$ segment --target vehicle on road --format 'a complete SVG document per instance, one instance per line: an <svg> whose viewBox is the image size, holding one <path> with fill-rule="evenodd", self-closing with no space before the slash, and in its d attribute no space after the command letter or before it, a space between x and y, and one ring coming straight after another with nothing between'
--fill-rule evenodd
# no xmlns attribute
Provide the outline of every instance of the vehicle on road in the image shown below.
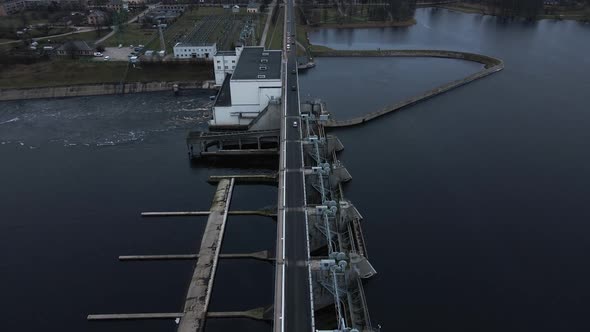
<svg viewBox="0 0 590 332"><path fill-rule="evenodd" d="M110 60L110 56L104 56L103 60L104 58L104 61L109 61Z"/></svg>
<svg viewBox="0 0 590 332"><path fill-rule="evenodd" d="M294 121L292 125L294 127L292 128L297 128L298 126L298 122L296 121Z"/></svg>
<svg viewBox="0 0 590 332"><path fill-rule="evenodd" d="M294 85L290 88L294 91L298 90L297 89L297 86L295 85Z"/></svg>
<svg viewBox="0 0 590 332"><path fill-rule="evenodd" d="M97 57L101 57L104 55L100 52L94 52L94 56Z"/></svg>
<svg viewBox="0 0 590 332"><path fill-rule="evenodd" d="M293 69L291 72L292 74L296 74L297 73L297 69Z"/></svg>

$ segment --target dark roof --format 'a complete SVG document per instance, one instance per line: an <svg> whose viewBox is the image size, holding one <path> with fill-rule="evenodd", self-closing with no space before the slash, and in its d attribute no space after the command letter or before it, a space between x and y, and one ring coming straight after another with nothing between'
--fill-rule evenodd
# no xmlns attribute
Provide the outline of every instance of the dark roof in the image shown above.
<svg viewBox="0 0 590 332"><path fill-rule="evenodd" d="M214 55L217 56L223 55L228 56L233 56L231 55L235 56L236 55L236 51L216 51L218 52Z"/></svg>
<svg viewBox="0 0 590 332"><path fill-rule="evenodd" d="M231 102L230 83L231 74L227 74L221 88L218 93L215 102L214 106L221 106L223 107L227 106L231 106Z"/></svg>
<svg viewBox="0 0 590 332"><path fill-rule="evenodd" d="M174 47L209 47L214 46L217 44L214 42L196 42L187 41L183 42L176 43Z"/></svg>
<svg viewBox="0 0 590 332"><path fill-rule="evenodd" d="M280 79L281 75L281 51L277 50L266 50L262 47L245 47L242 51L232 77L232 80L245 80L268 79ZM264 78L259 78L259 75L264 75Z"/></svg>
<svg viewBox="0 0 590 332"><path fill-rule="evenodd" d="M61 50L66 50L66 46L69 45L73 45L75 50L80 51L92 51L93 49L84 41L69 41L65 43L58 49Z"/></svg>
<svg viewBox="0 0 590 332"><path fill-rule="evenodd" d="M94 10L87 16L106 16L106 13L102 11L98 10Z"/></svg>

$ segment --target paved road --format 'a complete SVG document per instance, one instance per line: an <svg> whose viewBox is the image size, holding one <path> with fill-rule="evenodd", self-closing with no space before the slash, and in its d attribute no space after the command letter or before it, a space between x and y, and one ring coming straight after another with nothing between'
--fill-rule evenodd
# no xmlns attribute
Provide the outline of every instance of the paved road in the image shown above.
<svg viewBox="0 0 590 332"><path fill-rule="evenodd" d="M289 51L284 47L286 58L286 86L284 99L286 106L284 117L286 121L284 135L286 135L285 162L286 173L285 178L285 242L285 296L284 323L285 331L292 332L313 331L308 260L309 256L307 227L304 209L305 205L305 197L301 137L301 130L299 112L299 101L297 68L296 45L291 45ZM286 10L285 39L290 35L295 40L295 15L293 7L293 0L287 0ZM298 126L293 128L293 122L297 122Z"/></svg>

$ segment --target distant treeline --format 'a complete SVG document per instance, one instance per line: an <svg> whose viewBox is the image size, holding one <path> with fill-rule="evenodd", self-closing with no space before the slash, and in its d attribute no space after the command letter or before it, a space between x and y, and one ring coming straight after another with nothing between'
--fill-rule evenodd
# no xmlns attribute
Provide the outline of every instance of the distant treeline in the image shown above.
<svg viewBox="0 0 590 332"><path fill-rule="evenodd" d="M537 19L540 14L548 14L552 12L551 8L560 7L570 9L572 8L579 9L590 6L590 0L462 0L461 2L469 4L475 4L486 8L488 12L490 12L498 16L507 18L516 17L523 17L532 20ZM442 3L449 2L446 0L432 0L429 2L434 3L438 2Z"/></svg>
<svg viewBox="0 0 590 332"><path fill-rule="evenodd" d="M382 4L369 6L369 17L374 18L380 18L380 20L405 21L414 18L417 0L388 0L384 1L376 0L365 1L368 4Z"/></svg>
<svg viewBox="0 0 590 332"><path fill-rule="evenodd" d="M366 17L371 21L406 21L414 18L417 0L303 0L299 3L305 17L309 18L312 17L311 9L323 9L322 17L322 21L326 21L327 12L324 10L330 8L337 8L339 15L338 21L345 22L354 16Z"/></svg>

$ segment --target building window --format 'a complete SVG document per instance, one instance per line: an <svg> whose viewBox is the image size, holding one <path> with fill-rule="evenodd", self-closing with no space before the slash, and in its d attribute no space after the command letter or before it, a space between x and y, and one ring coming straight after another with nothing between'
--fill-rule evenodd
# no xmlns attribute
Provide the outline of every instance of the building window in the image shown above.
<svg viewBox="0 0 590 332"><path fill-rule="evenodd" d="M225 69L228 69L228 66L225 66Z"/></svg>
<svg viewBox="0 0 590 332"><path fill-rule="evenodd" d="M232 63L235 63L235 60L232 60Z"/></svg>
<svg viewBox="0 0 590 332"><path fill-rule="evenodd" d="M217 66L218 69L221 70L221 66Z"/></svg>

